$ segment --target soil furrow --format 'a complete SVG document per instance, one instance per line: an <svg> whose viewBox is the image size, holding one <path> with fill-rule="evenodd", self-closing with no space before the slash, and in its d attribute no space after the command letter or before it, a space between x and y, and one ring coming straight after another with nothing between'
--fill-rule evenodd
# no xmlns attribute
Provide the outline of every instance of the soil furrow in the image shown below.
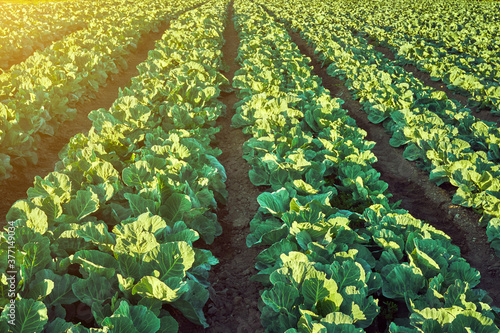
<svg viewBox="0 0 500 333"><path fill-rule="evenodd" d="M59 161L58 153L69 141L73 136L79 133L87 133L93 124L88 118L89 112L100 108L109 109L118 96L119 88L127 86L131 78L138 75L137 65L146 60L148 55L149 50L154 49L156 40L159 40L169 25L166 21L160 25L157 32L153 32L142 36L135 51L130 54L126 60L128 65L127 69L109 77L105 86L100 88L96 94L96 98L85 102L79 103L73 107L77 109L76 119L65 122L58 128L54 136L41 135L42 139L37 151L38 157L38 161L37 165L29 165L25 167L16 166L13 171L11 177L0 182L0 196L2 199L0 202L0 227L6 225L5 217L11 206L18 200L26 198L26 191L33 185L34 177L38 175L43 178L53 170L57 161Z"/></svg>
<svg viewBox="0 0 500 333"><path fill-rule="evenodd" d="M379 160L373 166L382 174L380 178L389 184L389 192L393 194L392 203L402 199L400 207L407 210L415 217L423 220L448 234L451 238L454 244L460 247L462 256L475 268L481 273L481 282L478 287L486 290L493 299L495 307L500 305L500 292L497 279L500 275L500 262L489 245L485 232L485 228L480 227L478 223L480 216L469 209L452 204L451 199L453 192L437 186L429 181L429 175L423 171L417 168L416 164L403 158L403 148L393 148L389 143L390 136L383 127L369 121L359 102L354 99L342 80L331 77L326 73L326 68L322 68L318 56L314 54L314 49L306 43L298 33L289 30L293 42L297 44L302 53L311 58L311 64L314 68L313 73L322 79L323 86L329 90L332 97L340 98L346 102L342 107L349 111L349 115L356 120L357 125L367 131L367 139L377 143L372 150Z"/></svg>
<svg viewBox="0 0 500 333"><path fill-rule="evenodd" d="M223 234L215 239L214 243L209 246L198 244L194 245L211 250L219 262L210 273L210 299L205 307L204 312L210 327L205 329L190 323L186 318L176 317L180 324L179 332L244 333L264 332L260 323L260 313L257 306L259 298L259 292L260 284L249 280L258 271L254 268L255 258L262 249L257 247L247 248L246 243L246 237L250 232L248 224L258 210L257 197L260 193L259 189L251 183L248 174L250 167L243 158L242 148L244 143L248 138L242 131L231 127L231 119L234 113L233 107L238 100L234 91L230 93L222 93L220 99L227 107L227 113L225 117L220 117L217 122L221 129L212 145L222 150L222 154L218 158L220 162L225 168L227 176L226 186L228 193L227 205L221 206L217 212L218 217L223 229ZM222 50L225 62L229 67L229 71L225 75L231 83L235 72L239 67L235 61L238 51L239 39L232 20L233 9L232 4L229 9L229 19L224 34L225 44Z"/></svg>

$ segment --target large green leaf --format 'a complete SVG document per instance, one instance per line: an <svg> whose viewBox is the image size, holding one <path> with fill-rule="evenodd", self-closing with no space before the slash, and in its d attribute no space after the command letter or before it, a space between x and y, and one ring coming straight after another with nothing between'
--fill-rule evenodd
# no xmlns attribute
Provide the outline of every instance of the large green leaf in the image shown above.
<svg viewBox="0 0 500 333"><path fill-rule="evenodd" d="M209 326L206 321L203 311L203 308L208 300L209 296L209 291L196 281L188 280L188 288L187 292L182 295L179 299L172 303L172 307L173 306L182 312L184 316L194 323L202 326L206 328Z"/></svg>
<svg viewBox="0 0 500 333"><path fill-rule="evenodd" d="M341 312L334 312L329 314L319 322L327 328L327 332L336 333L360 333L365 331L360 328L356 328L353 323L353 319L348 315Z"/></svg>
<svg viewBox="0 0 500 333"><path fill-rule="evenodd" d="M344 299L340 309L343 313L349 313L358 327L366 328L370 326L375 318L379 314L380 310L378 306L378 300L374 300L372 296L367 297L365 293L364 289L358 290L355 286L350 286L345 288L342 292L343 299Z"/></svg>
<svg viewBox="0 0 500 333"><path fill-rule="evenodd" d="M377 124L382 122L390 116L391 109L387 106L383 104L379 104L371 106L368 112L368 119L373 123Z"/></svg>
<svg viewBox="0 0 500 333"><path fill-rule="evenodd" d="M45 268L52 260L50 253L50 243L49 239L44 237L37 242L32 242L24 245L23 250L24 254L23 263L21 266L21 277L26 281L30 281L33 275Z"/></svg>
<svg viewBox="0 0 500 333"><path fill-rule="evenodd" d="M246 243L248 247L255 245L261 244L266 245L271 245L279 241L287 236L289 232L287 225L282 223L278 220L274 218L263 220L257 216L250 222L251 226L252 233L247 236Z"/></svg>
<svg viewBox="0 0 500 333"><path fill-rule="evenodd" d="M30 202L26 200L17 200L14 204L9 210L6 217L6 221L12 221L21 220L22 224L42 234L46 232L48 228L48 218L44 211L39 208L35 206Z"/></svg>
<svg viewBox="0 0 500 333"><path fill-rule="evenodd" d="M134 326L132 320L128 317L121 316L120 314L116 316L108 317L104 319L101 323L102 326L107 328L107 331L111 333L140 333Z"/></svg>
<svg viewBox="0 0 500 333"><path fill-rule="evenodd" d="M416 310L410 317L412 325L416 327L437 327L438 328L437 332L442 332L442 327L448 327L455 317L456 313L463 310L459 308L425 308L422 310Z"/></svg>
<svg viewBox="0 0 500 333"><path fill-rule="evenodd" d="M210 165L215 168L216 168L219 173L220 175L221 173L221 178L222 182L226 182L227 178L226 174L225 169L222 165L217 159L217 158L211 155L207 154L205 154L205 157L210 161Z"/></svg>
<svg viewBox="0 0 500 333"><path fill-rule="evenodd" d="M299 193L299 194L304 195L317 194L319 190L311 185L300 179L293 181L293 184Z"/></svg>
<svg viewBox="0 0 500 333"><path fill-rule="evenodd" d="M273 265L279 258L282 253L287 254L292 251L297 251L298 248L296 244L287 239L282 239L282 240L272 245L268 248L259 253L259 254L255 259L258 265Z"/></svg>
<svg viewBox="0 0 500 333"><path fill-rule="evenodd" d="M61 216L63 212L63 209L61 203L61 199L58 197L46 197L41 200L35 199L33 201L47 216L49 224L50 224L55 220Z"/></svg>
<svg viewBox="0 0 500 333"><path fill-rule="evenodd" d="M81 279L76 282L72 285L72 289L74 294L79 300L88 305L91 306L93 302L98 302L102 303L107 300L111 298L113 294L113 290L110 281L105 277L94 274L90 274L89 278L85 279Z"/></svg>
<svg viewBox="0 0 500 333"><path fill-rule="evenodd" d="M63 205L64 214L59 218L60 221L64 216L64 222L77 222L81 220L85 217L89 215L98 210L99 206L99 199L96 193L95 193L90 189L85 190L79 190L76 195L76 197L74 197L67 203Z"/></svg>
<svg viewBox="0 0 500 333"><path fill-rule="evenodd" d="M454 283L457 279L468 283L471 289L479 284L480 280L480 272L470 266L471 265L464 261L455 261L449 266L448 270L444 276L446 282L450 284Z"/></svg>
<svg viewBox="0 0 500 333"><path fill-rule="evenodd" d="M55 287L43 300L46 305L49 306L60 304L70 304L75 302L79 299L73 294L72 285L78 281L78 277L69 274L59 275L55 274L51 269L45 269L38 272L32 282L33 284L48 280L52 281ZM29 293L32 294L32 290L29 290Z"/></svg>
<svg viewBox="0 0 500 333"><path fill-rule="evenodd" d="M177 221L171 229L169 226L161 236L164 241L168 242L185 241L190 244L191 244L200 238L198 232L192 229L188 228L186 224L182 221Z"/></svg>
<svg viewBox="0 0 500 333"><path fill-rule="evenodd" d="M131 223L115 226L113 230L117 237L116 240L115 253L134 253L139 255L147 253L158 245L155 235L151 231L156 230L156 222L152 222L147 212L144 216Z"/></svg>
<svg viewBox="0 0 500 333"><path fill-rule="evenodd" d="M359 289L365 286L366 278L365 272L362 266L358 263L351 260L347 260L339 264L339 262L333 262L331 266L332 274L332 279L337 283L339 291L348 286L353 286Z"/></svg>
<svg viewBox="0 0 500 333"><path fill-rule="evenodd" d="M486 233L488 237L488 241L492 243L489 245L494 249L497 256L500 257L500 218L494 218L490 220L488 224Z"/></svg>
<svg viewBox="0 0 500 333"><path fill-rule="evenodd" d="M403 153L403 157L411 161L414 161L422 157L423 154L421 149L416 145L412 143L410 143L406 148Z"/></svg>
<svg viewBox="0 0 500 333"><path fill-rule="evenodd" d="M119 266L118 262L112 255L95 250L83 250L75 253L73 257L72 263L80 264L82 269L88 273L88 274L93 273L111 279L115 274Z"/></svg>
<svg viewBox="0 0 500 333"><path fill-rule="evenodd" d="M467 297L466 293L470 290L468 284L460 280L455 280L455 283L453 285L449 286L445 294L444 293L445 304L444 304L446 308L450 308L454 306L458 306L467 309L471 309L475 310L476 308L475 304L471 302L467 302L466 297Z"/></svg>
<svg viewBox="0 0 500 333"><path fill-rule="evenodd" d="M140 215L139 215L136 221L132 223L138 226L142 229L151 233L155 234L159 231L166 227L166 223L160 216L151 214L152 213L144 213Z"/></svg>
<svg viewBox="0 0 500 333"><path fill-rule="evenodd" d="M222 227L218 221L215 213L207 212L202 215L197 216L189 225L192 229L197 231L204 241L208 244L212 244L216 237L222 235Z"/></svg>
<svg viewBox="0 0 500 333"><path fill-rule="evenodd" d="M257 200L261 207L263 209L267 212L274 215L280 215L288 210L288 208L290 201L289 192L283 188L273 193L264 192L258 196Z"/></svg>
<svg viewBox="0 0 500 333"><path fill-rule="evenodd" d="M307 308L311 309L315 306L317 302L329 296L331 292L336 292L337 286L333 280L327 281L325 273L314 270L308 273L301 287L301 293L304 298L304 303ZM328 283L331 285L329 289L324 285Z"/></svg>
<svg viewBox="0 0 500 333"><path fill-rule="evenodd" d="M86 242L92 242L97 245L99 245L101 249L105 249L111 252L116 242L112 234L108 232L108 227L105 223L101 222L97 223L91 222L87 222L80 227L76 232L78 236L82 237Z"/></svg>
<svg viewBox="0 0 500 333"><path fill-rule="evenodd" d="M253 185L258 186L269 185L269 174L262 168L254 168L250 170L249 171L249 178ZM286 170L284 174L287 174Z"/></svg>
<svg viewBox="0 0 500 333"><path fill-rule="evenodd" d="M98 195L99 201L102 205L103 204L109 201L117 191L117 189L109 182L102 182L104 183L100 183L97 185L90 185L89 189L93 189L91 190Z"/></svg>
<svg viewBox="0 0 500 333"><path fill-rule="evenodd" d="M291 311L292 308L297 305L296 303L299 297L299 291L295 287L287 285L282 282L277 282L271 290L265 290L262 294L262 299L266 305L270 307L274 311L278 313L282 311L286 312Z"/></svg>
<svg viewBox="0 0 500 333"><path fill-rule="evenodd" d="M162 309L163 302L157 299L151 298L142 298L138 303L137 305L141 305L152 312L155 316L159 317Z"/></svg>
<svg viewBox="0 0 500 333"><path fill-rule="evenodd" d="M144 297L154 298L163 301L171 303L178 299L183 293L187 291L188 287L186 283L182 283L175 279L172 279L166 283L157 278L153 276L145 276L133 287L132 294L137 294Z"/></svg>
<svg viewBox="0 0 500 333"><path fill-rule="evenodd" d="M478 312L471 310L465 310L454 318L449 328L449 332L467 333L465 332L486 333L494 333L498 332L498 327L494 323L492 319L485 316Z"/></svg>
<svg viewBox="0 0 500 333"><path fill-rule="evenodd" d="M179 328L179 326L177 322L172 316L168 315L163 315L165 316L160 317L160 329L157 333L177 333Z"/></svg>
<svg viewBox="0 0 500 333"><path fill-rule="evenodd" d="M132 213L132 211L129 207L125 207L115 202L109 202L104 208L104 212L107 216L111 217L106 221L110 225L115 225L131 217Z"/></svg>
<svg viewBox="0 0 500 333"><path fill-rule="evenodd" d="M448 263L446 259L442 255L446 250L440 246L435 240L431 239L415 239L414 242L415 247L411 253L410 256L411 263L412 265L420 268L426 278L430 278L436 276L439 272L447 267Z"/></svg>
<svg viewBox="0 0 500 333"><path fill-rule="evenodd" d="M38 301L41 300L51 293L54 288L54 281L46 279L45 280L30 284L29 292L25 295L27 297L25 298L30 298Z"/></svg>
<svg viewBox="0 0 500 333"><path fill-rule="evenodd" d="M64 319L60 318L55 318L54 320L50 322L46 327L45 325L45 332L54 332L75 333L88 333L89 331L88 329L84 327L79 324L76 325L70 322L66 322Z"/></svg>
<svg viewBox="0 0 500 333"><path fill-rule="evenodd" d="M160 215L166 220L169 225L173 225L175 222L183 220L183 214L191 210L192 204L188 196L183 194L177 193L173 193L167 200L160 208Z"/></svg>
<svg viewBox="0 0 500 333"><path fill-rule="evenodd" d="M141 272L145 275L153 274L151 273L156 270L158 273L158 278L163 281L173 277L178 278L185 278L185 272L192 267L195 259L195 252L189 244L183 241L178 242L173 242L161 244L156 247L146 254L143 260Z"/></svg>
<svg viewBox="0 0 500 333"><path fill-rule="evenodd" d="M270 274L269 280L272 284L283 283L294 287L299 288L308 272L308 271L312 269L311 264L303 262L298 261L296 262L292 262L286 263L286 266L281 268L277 269Z"/></svg>
<svg viewBox="0 0 500 333"><path fill-rule="evenodd" d="M148 162L144 161L138 161L129 167L125 168L122 173L123 182L128 186L132 186L139 190L145 187L149 182L153 180L153 176L151 168Z"/></svg>
<svg viewBox="0 0 500 333"><path fill-rule="evenodd" d="M425 285L425 279L420 269L406 265L408 264L401 264L395 266L386 277L387 282L383 284L382 291L384 296L392 299L403 300L406 298L412 299L416 297L418 293Z"/></svg>
<svg viewBox="0 0 500 333"><path fill-rule="evenodd" d="M39 197L43 198L48 196L53 197L57 197L63 202L69 201L72 190L72 185L69 177L65 174L58 172L52 172L43 179L38 176L35 177L34 186L27 191L28 197L29 199L33 199Z"/></svg>
<svg viewBox="0 0 500 333"><path fill-rule="evenodd" d="M125 301L121 301L119 306L113 314L113 315L104 319L101 326L107 326L113 328L112 332L127 332L150 333L157 332L160 328L160 320L149 310L145 307L140 305L135 306L131 306Z"/></svg>
<svg viewBox="0 0 500 333"><path fill-rule="evenodd" d="M124 193L124 197L128 200L130 208L134 216L139 216L144 213L158 214L158 208L159 204L155 201L149 198L145 198L139 194L129 193Z"/></svg>
<svg viewBox="0 0 500 333"><path fill-rule="evenodd" d="M383 230L378 230L374 233L373 238L376 243L383 248L387 250L391 249L400 261L403 256L404 246L404 240L394 232L391 230L385 229L381 229Z"/></svg>
<svg viewBox="0 0 500 333"><path fill-rule="evenodd" d="M119 173L110 162L99 160L101 161L92 162L89 169L85 172L92 177L94 184L98 184L108 182L115 182L119 180Z"/></svg>
<svg viewBox="0 0 500 333"><path fill-rule="evenodd" d="M46 306L42 302L31 299L18 299L15 303L15 314L11 317L9 315L10 311L9 307L5 307L1 315L2 320L8 321L12 319L13 323L10 327L12 333L37 333L41 332L48 319Z"/></svg>
<svg viewBox="0 0 500 333"><path fill-rule="evenodd" d="M272 171L270 175L269 176L269 181L265 181L261 184L257 184L258 180L254 178L253 180L252 177L252 169L249 174L250 178L250 179L254 185L266 185L269 183L273 189L278 189L282 188L284 184L286 184L292 180L291 176L288 170L287 170L279 168L273 171Z"/></svg>
<svg viewBox="0 0 500 333"><path fill-rule="evenodd" d="M120 270L126 278L127 277L131 277L135 279L139 279L141 277L140 272L140 265L137 257L129 254L127 253L116 253L115 255L118 261Z"/></svg>

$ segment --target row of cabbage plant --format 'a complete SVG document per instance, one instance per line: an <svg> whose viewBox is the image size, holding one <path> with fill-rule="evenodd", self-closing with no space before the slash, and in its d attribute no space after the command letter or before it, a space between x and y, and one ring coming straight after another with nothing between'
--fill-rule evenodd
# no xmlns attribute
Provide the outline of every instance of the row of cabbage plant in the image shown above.
<svg viewBox="0 0 500 333"><path fill-rule="evenodd" d="M316 49L324 65L329 65L327 70L329 75L345 80L345 84L362 105L371 122L380 123L393 135L389 143L395 147L405 147L403 155L406 159L417 162L420 167L429 173L431 181L438 185L449 183L457 188L452 203L475 209L482 215L478 227L487 226L486 233L493 249L500 257L500 130L495 123L479 120L471 114L471 110L462 106L458 101L449 99L444 92L435 90L427 86L401 67L397 66L378 52L362 38L355 37L348 28L338 24L330 23L330 18L335 14L324 10L324 6L320 2L311 3L298 0L292 3L277 0L267 6L278 13ZM312 11L317 9L322 15L312 15Z"/></svg>
<svg viewBox="0 0 500 333"><path fill-rule="evenodd" d="M101 109L90 112L93 126L89 133L76 135L60 154L61 160L46 178L36 177L33 187L27 191L28 198L16 202L8 212L8 224L0 240L1 303L0 332L176 332L179 326L167 309L174 309L191 321L204 327L208 326L202 310L208 299L208 272L218 261L209 250L200 249L196 242L211 243L222 231L216 215L217 203L226 203L225 168L216 160L221 151L209 145L218 129L215 125L216 118L225 112L225 107L217 98L221 90L229 88L227 79L221 74L223 36L227 13L227 1L212 1L180 16L158 42L146 61L139 66L140 75L134 78L109 110Z"/></svg>
<svg viewBox="0 0 500 333"><path fill-rule="evenodd" d="M85 28L90 21L95 18L101 18L112 13L112 8L118 5L118 1L98 0L94 1L82 1L39 3L2 3L2 10L0 14L0 68L5 70L14 64L22 61L35 51L47 47L53 42L76 30Z"/></svg>
<svg viewBox="0 0 500 333"><path fill-rule="evenodd" d="M374 143L364 140L365 134L341 106L342 100L330 97L329 92L321 86L321 80L312 74L308 61L291 41L285 26L277 22L259 5L235 1L235 19L241 42L238 57L241 66L233 81L240 100L232 123L253 137L244 144L244 157L252 167L249 176L253 184L269 186L271 190L258 196L260 209L251 222L251 233L247 238L247 246L262 245L268 246L256 257L259 273L252 278L263 283L261 321L267 332L362 332L366 329L383 329L386 324L392 332L429 332L431 328L436 330L464 332L468 329L495 332L499 329L494 323L494 313L489 305L491 300L484 291L474 288L479 282L480 274L461 257L459 248L453 245L449 236L388 203L387 184L379 179L379 173L371 166L377 159L370 150Z"/></svg>
<svg viewBox="0 0 500 333"><path fill-rule="evenodd" d="M49 47L36 52L21 63L13 66L7 71L0 75L0 181L9 177L13 168L36 164L38 160L37 149L44 136L52 136L58 129L62 122L75 119L77 103L94 97L100 87L105 85L109 75L118 73L120 69L127 69L126 56L136 49L141 36L157 28L161 22L171 19L200 3L198 0L176 1L167 3L154 0L142 1L119 1L108 14L93 17L86 29L79 30L66 36Z"/></svg>
<svg viewBox="0 0 500 333"><path fill-rule="evenodd" d="M429 40L425 38L426 34L425 29L436 30L436 27L420 26L419 35L409 35L389 26L381 25L380 19L381 13L372 17L373 10L369 4L362 5L345 2L333 2L330 8L336 21L358 32L365 33L384 46L388 46L395 55L399 65L411 64L423 71L428 72L434 81L443 81L450 89L469 97L469 105L490 108L493 114L500 115L500 61L500 57L495 52L495 43L500 44L500 36L489 40L484 36L474 43L480 45L485 44L490 49L488 54L484 52L474 56L449 47L441 41ZM395 26L399 26L398 21L408 22L414 14L410 11L393 11L385 9L380 10L386 17L385 24L389 19ZM475 30L486 31L480 27L489 23L482 21L473 21L475 26L462 29L462 33ZM470 14L462 10L462 15L470 21ZM440 12L448 12L451 8L441 7ZM467 38L475 40L471 35Z"/></svg>
<svg viewBox="0 0 500 333"><path fill-rule="evenodd" d="M391 3L376 1L369 3L361 3L358 10L353 11L350 15L354 18L361 18L358 14L364 11L363 18L369 26L374 24L388 31L392 31L412 37L421 37L427 41L448 48L453 54L462 53L468 54L474 57L481 58L488 62L492 60L491 65L499 60L497 50L500 45L499 23L500 3L491 1L468 2L453 0L439 0L431 2L423 1L412 1L404 0L397 3ZM343 6L348 4L341 0L330 4Z"/></svg>

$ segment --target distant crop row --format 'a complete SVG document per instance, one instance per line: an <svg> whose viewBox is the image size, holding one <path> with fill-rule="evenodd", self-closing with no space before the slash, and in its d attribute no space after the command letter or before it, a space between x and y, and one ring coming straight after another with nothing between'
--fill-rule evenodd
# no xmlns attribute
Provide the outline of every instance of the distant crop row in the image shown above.
<svg viewBox="0 0 500 333"><path fill-rule="evenodd" d="M325 65L328 64L328 74L346 80L346 85L363 106L371 122L380 123L393 135L389 143L395 147L405 146L403 157L416 162L430 174L430 179L437 184L449 183L458 188L453 198L453 203L473 208L482 214L481 224L487 227L488 238L496 252L500 256L500 129L495 123L478 120L473 115L470 109L463 107L458 101L449 99L444 92L437 91L429 87L409 73L386 58L378 52L361 37L355 35L344 25L329 20L335 15L327 4L317 2L314 6L299 0L293 5L275 1L276 6L269 5L277 12L287 8L281 15L317 50ZM311 8L315 8L318 14L312 15Z"/></svg>
<svg viewBox="0 0 500 333"><path fill-rule="evenodd" d="M35 51L49 46L52 42L72 32L86 27L92 21L111 14L112 10L119 2L103 1L87 1L59 2L47 4L13 3L2 4L0 15L0 68L7 70L11 65L21 62Z"/></svg>
<svg viewBox="0 0 500 333"><path fill-rule="evenodd" d="M75 107L76 103L92 98L101 86L105 85L108 77L127 66L125 57L136 48L141 35L157 28L161 21L178 14L183 11L177 2L165 3L152 0L137 3L136 1L111 1L107 7L114 10L98 12L87 24L87 28L76 31L66 36L49 47L38 51L21 63L13 66L0 76L0 180L8 178L14 168L36 164L38 159L37 150L44 135L54 135L61 123L74 118L76 111Z"/></svg>
<svg viewBox="0 0 500 333"><path fill-rule="evenodd" d="M346 26L358 32L364 32L377 41L391 48L397 57L399 64L410 63L429 73L434 80L442 80L451 89L464 94L470 98L471 104L491 108L494 114L500 115L500 56L498 52L500 48L500 6L496 3L485 6L469 2L439 1L432 4L406 1L396 4L388 3L378 6L372 2L358 3L339 1L328 3L335 22Z"/></svg>

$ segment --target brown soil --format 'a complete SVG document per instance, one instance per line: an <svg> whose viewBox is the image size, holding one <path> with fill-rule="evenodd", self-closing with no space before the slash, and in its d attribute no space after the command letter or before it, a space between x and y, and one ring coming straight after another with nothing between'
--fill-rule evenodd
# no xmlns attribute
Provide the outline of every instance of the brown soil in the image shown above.
<svg viewBox="0 0 500 333"><path fill-rule="evenodd" d="M445 92L449 98L457 100L464 106L468 105L468 97L455 92L447 88L447 84L440 80L438 81L433 81L429 73L419 70L416 66L407 64L403 66L406 71L411 72L413 76L421 81L426 85L431 87L439 91ZM484 121L489 121L498 123L500 120L500 116L497 116L491 113L491 109L487 109L468 106L474 112L472 114L477 118ZM389 59L395 61L395 54L387 47L382 46L376 41L371 38L367 38L368 43L372 45L376 51L380 52Z"/></svg>
<svg viewBox="0 0 500 333"><path fill-rule="evenodd" d="M234 92L224 94L219 98L227 107L227 115L218 119L217 125L222 127L212 145L221 149L223 153L218 159L225 168L227 176L226 186L229 194L226 206L222 206L217 213L223 229L223 234L217 238L211 246L203 246L211 251L219 259L219 263L210 274L210 300L204 308L204 312L210 327L205 329L191 323L181 316L174 316L179 322L179 332L242 333L264 332L260 322L260 312L257 306L259 298L260 283L253 282L248 279L258 271L254 268L255 258L262 249L257 247L247 248L245 240L250 231L249 223L257 211L259 206L256 199L260 193L259 189L250 182L248 175L250 167L243 158L242 145L248 138L242 131L231 127L231 119L234 113L233 106L238 100ZM232 21L229 21L224 32L224 38L226 42L223 48L224 61L230 68L226 76L231 82L235 72L239 67L235 61L239 43L239 38ZM233 9L231 5L228 18L232 18Z"/></svg>
<svg viewBox="0 0 500 333"><path fill-rule="evenodd" d="M500 289L497 281L500 276L500 261L489 246L484 228L478 225L480 215L466 208L451 204L452 192L437 186L429 181L429 174L417 168L416 164L403 158L403 149L390 146L389 141L390 137L382 126L370 122L358 101L354 99L342 80L328 76L325 69L322 69L318 56L314 54L314 49L303 40L297 32L289 31L293 41L297 44L302 53L312 59L311 64L314 68L313 73L322 79L323 86L329 90L332 97L342 98L345 102L342 107L349 110L349 115L356 120L357 125L367 131L367 139L377 143L372 150L379 160L373 165L381 175L381 179L389 184L389 192L393 194L392 202L402 200L400 207L407 210L416 218L421 219L448 234L451 238L454 244L460 247L462 256L475 268L481 273L482 279L478 287L486 290L493 299L493 305L500 306ZM428 80L424 80L425 85L432 81Z"/></svg>
<svg viewBox="0 0 500 333"><path fill-rule="evenodd" d="M164 32L168 27L168 23L162 23L159 27L158 32L152 32L141 37L137 49L130 54L127 59L128 69L124 70L117 74L109 77L105 87L101 87L96 95L95 99L80 103L72 107L77 108L77 114L74 120L65 122L58 128L54 136L43 135L42 139L37 151L39 160L36 166L30 165L26 167L15 167L10 178L5 180L0 183L0 196L2 199L0 202L0 227L6 225L5 216L12 205L18 200L26 198L26 191L33 185L34 177L38 175L43 178L53 170L56 162L59 161L58 153L69 141L70 138L79 133L87 133L93 124L87 117L90 111L102 108L109 109L118 96L118 88L127 86L131 78L138 75L137 65L146 60L149 50L154 49L155 41L161 38Z"/></svg>

